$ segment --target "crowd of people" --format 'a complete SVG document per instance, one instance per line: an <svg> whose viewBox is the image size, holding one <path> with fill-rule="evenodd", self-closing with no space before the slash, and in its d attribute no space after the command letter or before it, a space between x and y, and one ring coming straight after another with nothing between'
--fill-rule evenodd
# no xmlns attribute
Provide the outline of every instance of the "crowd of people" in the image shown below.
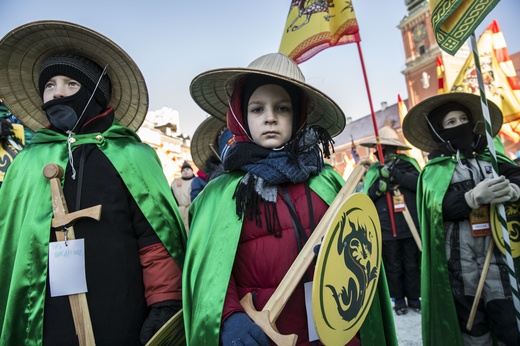
<svg viewBox="0 0 520 346"><path fill-rule="evenodd" d="M144 78L132 58L112 40L88 28L64 21L37 21L16 28L0 40L0 110L11 113L31 132L12 156L0 186L0 345L144 345L169 321L181 316L187 345L272 345L274 334L296 336L298 345L319 345L309 310L316 309L306 288L318 271L315 261L303 269L275 320L265 324L243 302L250 296L255 311L271 306L287 274L305 251L314 231L331 217L337 198L343 198L344 180L327 161L334 149L332 139L343 131L347 118L333 99L307 83L297 64L281 52L262 55L245 67L226 67L205 71L194 78L189 88L193 99L210 116L196 129L191 150L197 176L190 162L183 162L180 178L168 184L156 153L135 134L147 114L148 96ZM317 256L337 254L361 267L360 276L347 278L338 291L331 287L341 322L356 323L350 338L338 342L349 345L398 345L393 319L410 311L422 314L423 344L478 345L520 345L520 334L513 300L518 287L512 287L506 254L494 242L493 216L497 205L511 206L520 199L520 168L505 155L489 153L479 96L452 92L430 98L412 108L402 124L404 137L414 146L430 154L424 168L405 153L409 148L390 127L381 129L380 138L360 144L375 149L376 162L361 160L366 167L362 184L354 187L374 204L381 230L381 244L368 237L368 224L343 216L339 241L332 247L311 243ZM0 118L1 144L17 138L12 121ZM490 102L493 136L503 123L500 109ZM377 281L366 293L356 280ZM44 175L51 163L60 168L53 176ZM83 297L87 302L78 308L71 297ZM381 261L374 263L368 258L380 250ZM20 73L21 66L30 66L31 73ZM100 206L97 217L86 212Z"/></svg>

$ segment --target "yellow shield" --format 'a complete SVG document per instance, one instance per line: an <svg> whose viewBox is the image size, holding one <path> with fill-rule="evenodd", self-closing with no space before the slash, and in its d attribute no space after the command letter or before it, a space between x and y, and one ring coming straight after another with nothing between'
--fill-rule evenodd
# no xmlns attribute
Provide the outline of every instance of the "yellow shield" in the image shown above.
<svg viewBox="0 0 520 346"><path fill-rule="evenodd" d="M507 221L507 228L510 240L511 254L514 259L520 256L520 202L510 202L504 203L505 212ZM504 238L503 239L502 229L496 205L491 205L491 227L494 239L497 246L503 254L506 254Z"/></svg>
<svg viewBox="0 0 520 346"><path fill-rule="evenodd" d="M356 193L349 197L338 210L322 243L317 260L312 292L312 300L313 316L319 338L325 345L344 345L350 341L358 331L367 315L375 294L380 271L381 256L382 248L380 223L376 208L370 198L366 194Z"/></svg>
<svg viewBox="0 0 520 346"><path fill-rule="evenodd" d="M18 149L23 147L25 142L24 131L23 126L19 124L13 124L13 129L14 135L10 137L11 141L8 141L5 137L0 140L0 182L3 182L5 174L9 165L18 153ZM11 142L12 141L19 147L17 148L14 148Z"/></svg>

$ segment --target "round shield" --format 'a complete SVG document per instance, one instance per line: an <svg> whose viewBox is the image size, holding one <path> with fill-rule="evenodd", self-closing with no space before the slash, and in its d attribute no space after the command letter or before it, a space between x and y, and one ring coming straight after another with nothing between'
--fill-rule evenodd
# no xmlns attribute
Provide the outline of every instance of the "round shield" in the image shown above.
<svg viewBox="0 0 520 346"><path fill-rule="evenodd" d="M520 202L509 202L502 204L504 205L508 230L512 257L516 258L520 256ZM503 254L506 254L504 238L503 239L502 229L496 204L491 206L491 227L494 239L497 246Z"/></svg>
<svg viewBox="0 0 520 346"><path fill-rule="evenodd" d="M356 193L348 198L338 210L332 221L320 248L313 282L312 295L312 310L317 333L321 341L327 345L344 345L350 341L358 331L367 315L375 294L380 273L380 268L382 248L380 223L377 211L371 199L366 194Z"/></svg>

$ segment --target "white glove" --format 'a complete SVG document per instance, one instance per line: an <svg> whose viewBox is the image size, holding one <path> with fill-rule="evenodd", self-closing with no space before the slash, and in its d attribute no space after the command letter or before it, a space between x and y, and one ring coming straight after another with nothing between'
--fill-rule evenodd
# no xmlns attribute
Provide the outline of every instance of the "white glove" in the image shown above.
<svg viewBox="0 0 520 346"><path fill-rule="evenodd" d="M511 190L510 195L511 195L510 202L515 202L519 200L520 196L520 187L517 185L513 183L510 183Z"/></svg>
<svg viewBox="0 0 520 346"><path fill-rule="evenodd" d="M503 175L497 178L486 179L477 184L473 189L465 193L465 200L472 209L476 209L485 204L495 203L493 204L503 203L509 201L513 196L512 189L516 192L509 182Z"/></svg>

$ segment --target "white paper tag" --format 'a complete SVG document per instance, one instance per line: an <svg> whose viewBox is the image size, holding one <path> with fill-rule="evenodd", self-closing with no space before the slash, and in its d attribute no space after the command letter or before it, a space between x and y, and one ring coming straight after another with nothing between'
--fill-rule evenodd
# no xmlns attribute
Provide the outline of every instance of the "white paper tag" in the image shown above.
<svg viewBox="0 0 520 346"><path fill-rule="evenodd" d="M62 296L87 292L85 269L85 262L84 239L77 239L68 241L52 242L49 245L49 276L51 297Z"/></svg>
<svg viewBox="0 0 520 346"><path fill-rule="evenodd" d="M309 340L310 342L315 341L319 339L317 333L314 322L312 311L312 281L304 283L305 301L307 315L308 325Z"/></svg>
<svg viewBox="0 0 520 346"><path fill-rule="evenodd" d="M490 224L488 223L477 223L472 225L472 229L475 230L489 229L490 228Z"/></svg>

